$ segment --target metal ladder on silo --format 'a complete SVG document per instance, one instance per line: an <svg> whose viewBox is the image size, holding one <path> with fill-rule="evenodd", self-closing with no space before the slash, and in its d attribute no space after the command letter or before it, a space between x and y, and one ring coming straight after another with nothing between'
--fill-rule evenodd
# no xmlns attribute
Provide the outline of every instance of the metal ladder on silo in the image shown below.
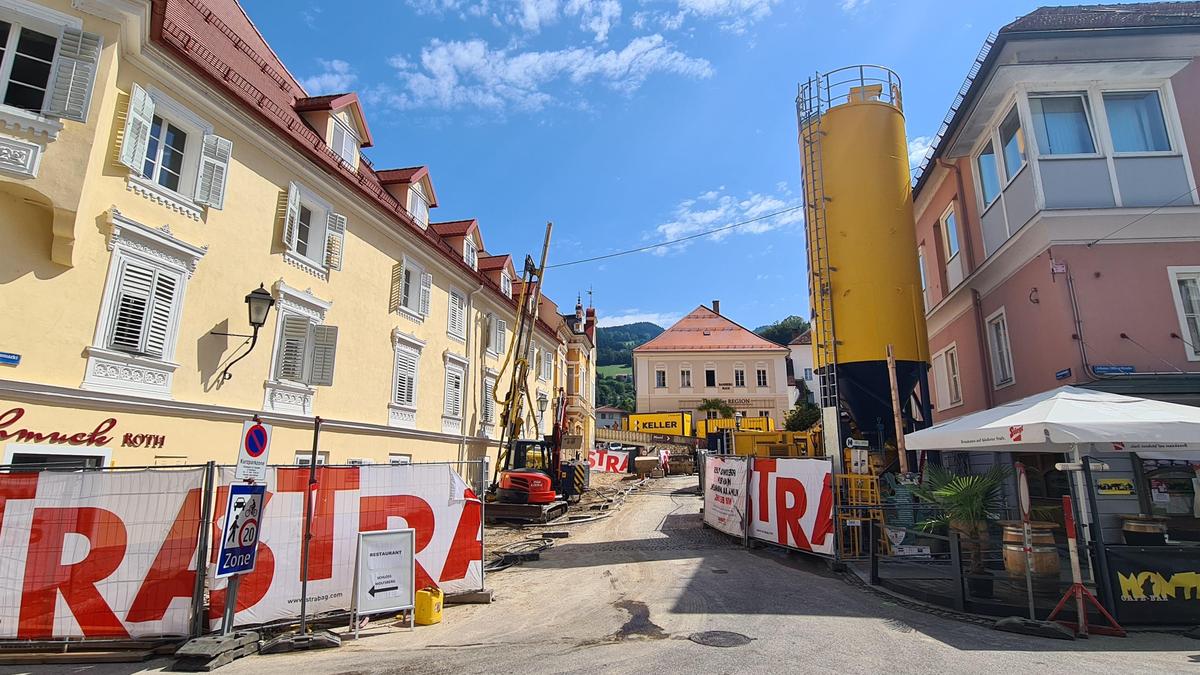
<svg viewBox="0 0 1200 675"><path fill-rule="evenodd" d="M825 204L829 199L823 190L823 170L821 148L823 107L822 102L822 77L818 74L808 80L801 89L797 109L804 163L803 170L811 174L804 179L806 208L806 227L811 229L808 244L811 281L810 295L816 315L821 317L819 334L814 330L815 345L819 353L819 399L822 408L838 407L837 356L837 344L834 329L831 274L835 269L829 264L828 239Z"/></svg>

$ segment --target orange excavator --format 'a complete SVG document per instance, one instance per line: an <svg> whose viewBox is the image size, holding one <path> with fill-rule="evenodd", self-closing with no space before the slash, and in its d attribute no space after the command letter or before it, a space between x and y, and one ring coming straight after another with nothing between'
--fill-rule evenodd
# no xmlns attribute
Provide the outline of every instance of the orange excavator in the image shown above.
<svg viewBox="0 0 1200 675"><path fill-rule="evenodd" d="M535 266L531 257L526 257L514 336L500 373L513 369L508 392L501 398L498 391L492 394L501 411L501 432L496 470L486 496L486 517L490 520L545 522L563 515L570 504L579 500L588 483L588 466L586 460L563 461L562 456L562 438L565 425L565 394L560 390L556 395L552 434L538 439L522 439L526 423L526 410L533 412L532 398L527 385L531 365L528 358L538 315L538 307L552 225L548 223L540 264ZM535 420L531 426L537 431Z"/></svg>

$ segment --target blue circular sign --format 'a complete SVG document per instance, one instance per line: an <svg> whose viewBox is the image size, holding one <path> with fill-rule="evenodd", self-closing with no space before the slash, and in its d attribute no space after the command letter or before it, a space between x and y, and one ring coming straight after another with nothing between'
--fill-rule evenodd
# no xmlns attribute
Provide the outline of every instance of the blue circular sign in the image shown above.
<svg viewBox="0 0 1200 675"><path fill-rule="evenodd" d="M264 426L260 424L256 424L248 429L244 442L244 446L248 455L253 458L257 458L265 452L268 442L268 433Z"/></svg>

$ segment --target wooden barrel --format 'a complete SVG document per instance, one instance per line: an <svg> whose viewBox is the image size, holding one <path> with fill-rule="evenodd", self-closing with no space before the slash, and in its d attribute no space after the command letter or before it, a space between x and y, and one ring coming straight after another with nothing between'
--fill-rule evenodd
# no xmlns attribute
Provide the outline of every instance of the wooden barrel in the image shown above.
<svg viewBox="0 0 1200 675"><path fill-rule="evenodd" d="M1125 543L1132 546L1161 546L1166 544L1166 518L1159 516L1153 516L1141 514L1135 515L1123 515L1124 524L1122 529Z"/></svg>
<svg viewBox="0 0 1200 675"><path fill-rule="evenodd" d="M1057 581L1060 573L1060 561L1052 531L1058 527L1055 523L1041 521L1031 522L1032 575L1035 579ZM1025 578L1026 558L1024 550L1023 524L1018 521L1004 521L1003 526L1003 556L1006 569L1010 577Z"/></svg>

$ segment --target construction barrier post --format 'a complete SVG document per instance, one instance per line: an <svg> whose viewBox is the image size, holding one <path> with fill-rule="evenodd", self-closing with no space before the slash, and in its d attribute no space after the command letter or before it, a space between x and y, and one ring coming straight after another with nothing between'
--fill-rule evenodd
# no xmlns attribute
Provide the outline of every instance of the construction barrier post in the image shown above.
<svg viewBox="0 0 1200 675"><path fill-rule="evenodd" d="M868 548L870 556L870 573L869 580L871 585L879 585L880 580L879 575L879 554L876 541L877 537L876 526L874 519L872 518L867 520L868 542Z"/></svg>
<svg viewBox="0 0 1200 675"><path fill-rule="evenodd" d="M484 498L488 474L489 456L485 455L479 459L479 478L476 495L480 503L480 587L480 591L486 590L486 566L487 562L486 553L486 499Z"/></svg>
<svg viewBox="0 0 1200 675"><path fill-rule="evenodd" d="M750 488L753 477L755 456L749 456L746 458L747 466L745 483L742 487L746 498L745 512L741 514L743 535L743 544L745 548L750 548L752 539L750 533L753 510L753 494Z"/></svg>
<svg viewBox="0 0 1200 675"><path fill-rule="evenodd" d="M194 638L199 637L207 632L206 628L207 620L204 603L205 590L207 579L209 548L211 533L210 524L213 517L213 506L216 466L214 461L210 461L206 464L202 488L202 503L198 529L196 563L196 574L192 602L192 613L190 637Z"/></svg>
<svg viewBox="0 0 1200 675"><path fill-rule="evenodd" d="M1087 519L1087 526L1094 549L1099 576L1095 580L1100 596L1101 603L1110 614L1115 614L1116 610L1111 585L1106 547L1100 513L1098 509L1092 478L1091 465L1092 458L1084 455L1081 459L1081 466L1090 518Z"/></svg>

